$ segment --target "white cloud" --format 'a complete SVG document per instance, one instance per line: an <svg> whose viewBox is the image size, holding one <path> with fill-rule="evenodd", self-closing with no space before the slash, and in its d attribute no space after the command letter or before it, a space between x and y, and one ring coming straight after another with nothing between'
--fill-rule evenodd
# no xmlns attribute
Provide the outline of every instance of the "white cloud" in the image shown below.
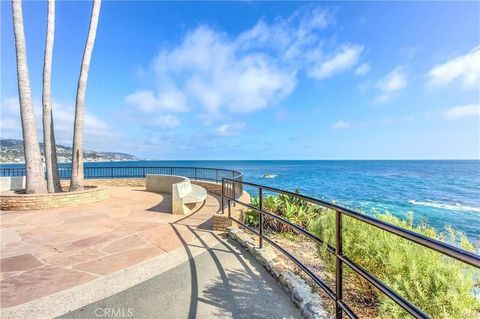
<svg viewBox="0 0 480 319"><path fill-rule="evenodd" d="M380 94L374 99L378 103L385 103L391 100L397 92L403 90L407 85L407 77L405 72L403 68L399 66L397 66L376 83L376 87L380 90Z"/></svg>
<svg viewBox="0 0 480 319"><path fill-rule="evenodd" d="M333 75L347 70L351 68L358 62L360 54L363 50L363 46L355 45L346 45L341 48L340 52L336 53L335 55L313 67L309 72L310 76L316 79L324 79Z"/></svg>
<svg viewBox="0 0 480 319"><path fill-rule="evenodd" d="M172 115L163 115L155 117L154 118L150 120L152 124L166 129L176 127L180 125L180 122L178 118Z"/></svg>
<svg viewBox="0 0 480 319"><path fill-rule="evenodd" d="M150 90L140 90L133 93L129 95L125 98L127 102L135 106L139 109L144 112L156 111L160 111L183 112L187 110L186 103L186 98L183 93L179 91L174 89L162 91L156 96L155 93Z"/></svg>
<svg viewBox="0 0 480 319"><path fill-rule="evenodd" d="M480 118L480 104L468 104L470 105L459 106L448 109L443 115L448 119L453 120L468 117L475 117Z"/></svg>
<svg viewBox="0 0 480 319"><path fill-rule="evenodd" d="M363 76L369 73L369 72L371 68L371 64L369 63L364 63L360 65L355 69L355 74L359 76Z"/></svg>
<svg viewBox="0 0 480 319"><path fill-rule="evenodd" d="M188 31L181 40L160 51L153 60L149 74L155 74L154 89L144 89L127 96L126 100L143 111L163 110L174 111L197 108L212 119L223 118L218 115L224 112L237 113L250 113L279 103L293 92L296 86L299 72L304 70L308 74L313 74L315 78L322 79L352 68L358 61L364 46L348 44L326 47L322 31L332 23L332 15L328 11L309 6L297 11L287 18L277 17L270 24L262 18L251 28L233 37L220 30L204 25ZM173 87L176 92L182 92L183 96L175 95L168 100L162 96Z"/></svg>
<svg viewBox="0 0 480 319"><path fill-rule="evenodd" d="M265 54L256 52L243 54L238 49L233 41L227 38L224 34L203 26L187 34L180 44L172 49L162 51L156 58L154 65L157 76L160 82L166 81L178 85L193 103L198 104L209 113L217 113L222 107L236 113L245 113L261 109L280 100L291 93L295 85L294 73L287 69L279 67L277 63L272 58Z"/></svg>
<svg viewBox="0 0 480 319"><path fill-rule="evenodd" d="M91 149L106 150L105 147L111 146L112 141L118 138L119 134L112 129L107 123L93 114L86 108L84 116L84 122L85 146ZM65 104L53 102L53 114L56 143L61 145L70 146L72 142L73 134L74 108L74 104ZM1 101L1 134L2 138L11 138L22 139L21 123L18 98L7 98ZM41 103L35 99L33 102L37 131L39 142L43 140L43 132Z"/></svg>
<svg viewBox="0 0 480 319"><path fill-rule="evenodd" d="M429 71L428 76L427 86L432 87L443 87L458 81L463 89L479 89L480 85L480 46L477 46L469 52L463 55L461 55L446 62L435 66Z"/></svg>
<svg viewBox="0 0 480 319"><path fill-rule="evenodd" d="M285 62L291 62L310 51L315 50L319 47L319 36L321 31L329 26L333 21L333 16L329 11L307 6L296 11L288 18L277 17L270 25L262 19L253 27L241 33L236 40L237 46L243 50L268 50L272 49L276 50L276 55Z"/></svg>
<svg viewBox="0 0 480 319"><path fill-rule="evenodd" d="M345 129L350 127L352 123L341 120L340 121L333 123L332 126L333 129Z"/></svg>
<svg viewBox="0 0 480 319"><path fill-rule="evenodd" d="M378 88L384 92L394 92L405 88L407 84L406 76L402 68L400 67L396 67L377 83L377 88Z"/></svg>
<svg viewBox="0 0 480 319"><path fill-rule="evenodd" d="M217 135L224 137L229 137L236 136L240 135L241 131L245 126L245 124L240 122L236 122L232 123L228 123L221 125L216 128L216 131Z"/></svg>

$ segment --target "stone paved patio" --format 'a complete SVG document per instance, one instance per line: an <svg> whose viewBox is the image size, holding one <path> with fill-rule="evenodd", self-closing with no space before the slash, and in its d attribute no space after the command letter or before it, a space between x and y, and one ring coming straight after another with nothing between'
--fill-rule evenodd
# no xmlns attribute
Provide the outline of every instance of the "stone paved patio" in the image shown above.
<svg viewBox="0 0 480 319"><path fill-rule="evenodd" d="M110 198L103 202L75 207L46 210L19 212L0 211L1 236L0 269L1 308L6 308L22 304L67 289L78 286L174 250L191 241L199 234L205 234L205 230L211 229L211 216L219 210L219 198L209 194L205 204L197 204L195 213L187 217L170 214L170 196L146 192L142 188L112 187L108 189Z"/></svg>

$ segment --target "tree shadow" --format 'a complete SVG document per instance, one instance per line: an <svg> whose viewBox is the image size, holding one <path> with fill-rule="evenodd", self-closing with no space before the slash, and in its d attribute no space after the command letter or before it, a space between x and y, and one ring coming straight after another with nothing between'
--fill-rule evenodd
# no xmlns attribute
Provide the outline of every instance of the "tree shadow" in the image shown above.
<svg viewBox="0 0 480 319"><path fill-rule="evenodd" d="M177 225L190 226L194 225L198 229L209 230L213 230L213 217L209 215L209 218L201 218L206 215L195 215L199 212L205 207L206 201L201 203L193 204L193 208L194 208L193 212L169 224ZM204 220L200 224L196 224L198 220Z"/></svg>
<svg viewBox="0 0 480 319"><path fill-rule="evenodd" d="M218 310L213 317L254 318L279 318L281 313L275 305L278 301L275 294L272 291L272 285L277 285L274 281L261 265L251 256L247 253L243 252L241 247L236 242L229 242L228 244L213 232L208 232L217 239L215 246L210 247L199 234L206 231L191 228L187 226L201 244L201 247L205 247L215 265L220 277L217 281L207 286L202 292L202 298L197 291L195 294L197 301L191 300L195 305L196 310L198 301L214 306ZM234 255L238 262L236 266L229 270L230 264L224 265L221 260L223 255L228 254ZM265 276L271 280L264 280Z"/></svg>
<svg viewBox="0 0 480 319"><path fill-rule="evenodd" d="M196 318L197 309L198 305L198 281L196 264L191 251L187 243L174 224L170 224L170 225L174 231L184 247L188 257L188 261L189 265L191 282L191 292L189 308L188 314L188 318Z"/></svg>
<svg viewBox="0 0 480 319"><path fill-rule="evenodd" d="M273 318L272 313L267 309L276 306L275 303L269 303L265 297L267 293L259 276L252 277L250 274L240 270L225 270L225 277L207 286L203 291L204 298L199 298L200 301L217 307L214 317L221 317L227 315L236 318ZM276 300L269 300L274 302Z"/></svg>

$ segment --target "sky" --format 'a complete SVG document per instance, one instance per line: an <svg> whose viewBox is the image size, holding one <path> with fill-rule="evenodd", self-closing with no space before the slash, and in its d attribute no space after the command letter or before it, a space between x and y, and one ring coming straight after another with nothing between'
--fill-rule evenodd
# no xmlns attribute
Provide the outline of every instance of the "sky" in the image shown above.
<svg viewBox="0 0 480 319"><path fill-rule="evenodd" d="M126 152L145 159L172 160L216 159L221 160L251 159L480 159L480 2L209 2L103 1L86 93L85 148L94 150ZM58 1L56 7L56 22L52 77L52 89L55 131L58 144L71 145L76 88L91 10L91 1ZM1 1L1 138L21 138L13 29L10 2ZM41 136L41 105L42 75L47 9L45 1L26 1L23 7L31 85L39 136Z"/></svg>

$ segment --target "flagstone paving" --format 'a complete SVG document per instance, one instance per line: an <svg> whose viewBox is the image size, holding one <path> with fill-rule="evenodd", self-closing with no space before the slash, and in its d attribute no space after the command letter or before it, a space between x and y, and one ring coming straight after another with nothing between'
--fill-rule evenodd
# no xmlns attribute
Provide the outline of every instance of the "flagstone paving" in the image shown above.
<svg viewBox="0 0 480 319"><path fill-rule="evenodd" d="M108 189L109 199L102 202L75 207L20 212L0 211L1 238L0 257L0 273L1 307L6 308L18 305L67 289L80 285L176 249L193 240L195 236L191 229L211 229L212 225L211 216L219 211L219 198L209 193L204 204L197 204L196 212L188 217L170 214L171 208L169 195L146 192L140 188L112 187Z"/></svg>

